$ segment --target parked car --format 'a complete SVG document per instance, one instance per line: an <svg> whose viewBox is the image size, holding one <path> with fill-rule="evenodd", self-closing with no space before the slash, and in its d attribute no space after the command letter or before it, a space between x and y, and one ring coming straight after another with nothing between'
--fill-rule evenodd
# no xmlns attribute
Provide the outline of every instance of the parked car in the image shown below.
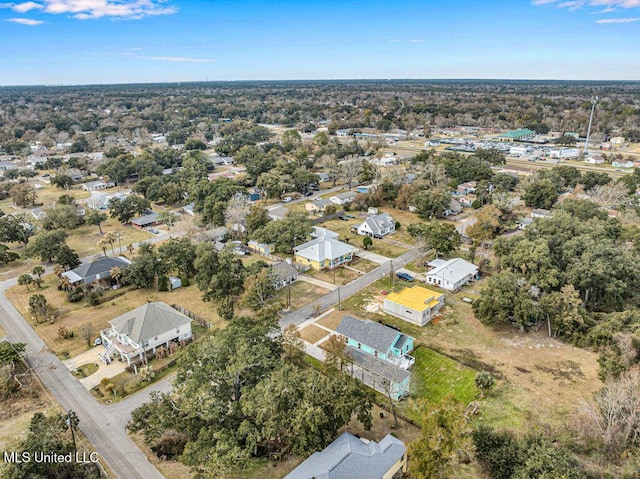
<svg viewBox="0 0 640 479"><path fill-rule="evenodd" d="M350 219L343 215L338 217L340 218L339 219L344 221L348 221Z"/></svg>
<svg viewBox="0 0 640 479"><path fill-rule="evenodd" d="M160 232L160 231L154 228L149 228L149 231L154 234L159 234Z"/></svg>
<svg viewBox="0 0 640 479"><path fill-rule="evenodd" d="M284 203L287 203L292 201L292 198L290 197L285 197L283 200Z"/></svg>
<svg viewBox="0 0 640 479"><path fill-rule="evenodd" d="M313 192L312 191L309 191L305 192L304 196L307 197L308 197L313 195Z"/></svg>
<svg viewBox="0 0 640 479"><path fill-rule="evenodd" d="M396 275L398 278L409 282L413 282L414 280L414 278L410 275L408 273L402 272L398 272Z"/></svg>

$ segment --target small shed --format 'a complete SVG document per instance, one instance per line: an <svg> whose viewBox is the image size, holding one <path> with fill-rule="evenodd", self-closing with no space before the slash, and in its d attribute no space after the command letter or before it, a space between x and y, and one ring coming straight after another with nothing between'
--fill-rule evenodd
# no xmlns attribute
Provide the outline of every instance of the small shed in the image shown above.
<svg viewBox="0 0 640 479"><path fill-rule="evenodd" d="M170 287L171 285L171 290L174 290L181 287L182 285L181 279L176 277L169 277Z"/></svg>

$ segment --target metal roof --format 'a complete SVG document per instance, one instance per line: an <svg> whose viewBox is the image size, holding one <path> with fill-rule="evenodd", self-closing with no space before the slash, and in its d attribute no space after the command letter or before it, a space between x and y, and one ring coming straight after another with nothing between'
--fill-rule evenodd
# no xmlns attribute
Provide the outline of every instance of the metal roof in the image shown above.
<svg viewBox="0 0 640 479"><path fill-rule="evenodd" d="M451 283L456 283L469 275L476 275L478 272L478 267L475 265L461 258L453 258L435 268L427 273L427 276L436 276L445 280Z"/></svg>

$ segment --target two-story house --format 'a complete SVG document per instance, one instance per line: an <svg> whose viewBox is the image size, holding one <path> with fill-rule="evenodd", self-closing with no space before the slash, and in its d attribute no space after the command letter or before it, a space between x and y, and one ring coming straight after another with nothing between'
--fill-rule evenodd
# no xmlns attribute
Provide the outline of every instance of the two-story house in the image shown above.
<svg viewBox="0 0 640 479"><path fill-rule="evenodd" d="M360 320L346 314L336 329L336 333L346 342L345 353L352 363L350 372L369 386L383 393L398 399L408 394L410 389L410 374L407 370L415 361L408 353L413 350L415 339L387 326L368 320Z"/></svg>
<svg viewBox="0 0 640 479"><path fill-rule="evenodd" d="M156 349L163 346L168 349L171 342L187 341L192 338L191 319L163 302L154 302L145 304L110 321L111 328L100 331L102 342L106 349L97 356L108 365L116 356L129 365L137 360L141 360L146 352L154 353Z"/></svg>
<svg viewBox="0 0 640 479"><path fill-rule="evenodd" d="M395 232L395 222L391 216L387 213L382 213L373 216L367 217L364 222L357 226L357 232L359 235L377 238L382 238L382 237Z"/></svg>

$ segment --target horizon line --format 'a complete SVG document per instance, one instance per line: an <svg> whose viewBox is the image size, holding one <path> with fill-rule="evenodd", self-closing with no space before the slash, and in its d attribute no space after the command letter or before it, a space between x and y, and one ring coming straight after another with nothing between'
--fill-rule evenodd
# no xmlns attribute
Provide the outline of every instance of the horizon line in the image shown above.
<svg viewBox="0 0 640 479"><path fill-rule="evenodd" d="M341 82L373 82L377 83L396 82L534 82L557 83L563 82L584 83L640 83L640 79L631 80L613 79L557 79L549 78L545 79L527 78L343 78L325 79L317 78L315 79L248 79L222 80L191 80L123 82L119 83L51 83L0 84L0 88L21 88L34 87L53 88L68 87L119 86L168 85L176 84L180 85L228 83L286 83Z"/></svg>

